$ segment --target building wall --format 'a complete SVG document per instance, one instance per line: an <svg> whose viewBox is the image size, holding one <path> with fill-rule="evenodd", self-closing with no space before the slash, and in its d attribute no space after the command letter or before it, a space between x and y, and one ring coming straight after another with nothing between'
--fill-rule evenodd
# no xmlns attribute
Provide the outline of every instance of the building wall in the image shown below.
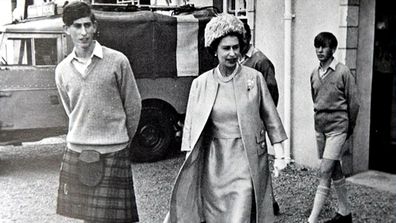
<svg viewBox="0 0 396 223"><path fill-rule="evenodd" d="M360 110L354 137L354 153L353 160L354 172L360 172L368 169L369 161L370 118L371 114L370 110L371 102L371 89L373 73L373 63L374 41L375 10L375 1L371 0L360 0L359 33L357 59L357 73L358 77L357 81L360 90L361 100Z"/></svg>
<svg viewBox="0 0 396 223"><path fill-rule="evenodd" d="M3 0L1 4L0 11L0 26L6 24L11 23L12 21L12 4L11 0Z"/></svg>

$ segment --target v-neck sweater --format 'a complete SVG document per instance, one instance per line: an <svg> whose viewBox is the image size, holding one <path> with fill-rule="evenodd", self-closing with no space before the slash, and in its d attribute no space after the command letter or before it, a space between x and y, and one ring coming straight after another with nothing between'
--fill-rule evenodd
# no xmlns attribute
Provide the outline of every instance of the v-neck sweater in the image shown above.
<svg viewBox="0 0 396 223"><path fill-rule="evenodd" d="M70 149L80 152L86 149L93 149L103 153L114 152L125 148L136 132L140 116L141 106L141 99L131 67L127 58L124 54L106 47L102 46L103 52L103 58L94 56L91 63L84 74L79 73L72 63L73 58L71 54L63 60L57 67L55 73L56 82L62 103L69 118L68 134L66 139Z"/></svg>
<svg viewBox="0 0 396 223"><path fill-rule="evenodd" d="M349 132L354 128L359 108L359 103L358 94L355 76L350 71L348 67L341 63L339 63L335 66L335 70L331 69L328 69L327 74L322 78L320 77L319 68L315 68L311 74L311 91L314 104L315 120L315 130L318 132L341 132L339 133Z"/></svg>

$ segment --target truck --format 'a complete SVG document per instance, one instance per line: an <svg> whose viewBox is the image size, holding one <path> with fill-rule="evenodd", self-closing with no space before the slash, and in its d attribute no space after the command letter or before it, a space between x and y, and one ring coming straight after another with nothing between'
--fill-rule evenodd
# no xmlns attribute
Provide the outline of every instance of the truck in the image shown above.
<svg viewBox="0 0 396 223"><path fill-rule="evenodd" d="M202 73L216 66L217 60L204 48L204 30L206 23L217 13L213 8L177 7L164 10L145 8L93 5L93 11L98 21L98 30L95 38L103 45L120 51L126 55L132 67L142 99L142 112L137 132L131 143L132 159L139 162L149 162L162 159L180 146L180 136L190 88L193 79ZM68 120L59 97L54 78L56 65L73 50L72 40L64 33L61 15L56 15L28 19L1 27L0 34L0 145L17 144L22 142L35 141L48 137L62 135L67 132Z"/></svg>

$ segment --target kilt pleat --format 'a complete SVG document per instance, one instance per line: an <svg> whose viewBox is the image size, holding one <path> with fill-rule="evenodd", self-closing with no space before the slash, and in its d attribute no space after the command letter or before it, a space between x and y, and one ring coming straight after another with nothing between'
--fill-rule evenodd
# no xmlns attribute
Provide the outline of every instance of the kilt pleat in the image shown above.
<svg viewBox="0 0 396 223"><path fill-rule="evenodd" d="M138 215L134 190L131 163L129 159L129 150L125 149L112 153L102 155L104 162L104 176L99 185L92 187L82 184L79 180L77 164L79 153L66 148L61 166L59 184L57 204L57 213L64 216L81 219L87 221L102 223L123 223L138 222Z"/></svg>

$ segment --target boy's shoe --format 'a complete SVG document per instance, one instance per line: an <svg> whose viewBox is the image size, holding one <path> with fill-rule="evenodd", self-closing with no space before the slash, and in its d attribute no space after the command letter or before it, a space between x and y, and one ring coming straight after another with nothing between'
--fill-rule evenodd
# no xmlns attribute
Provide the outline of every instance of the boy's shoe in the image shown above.
<svg viewBox="0 0 396 223"><path fill-rule="evenodd" d="M352 215L351 213L345 216L342 215L338 213L336 213L336 215L330 220L324 222L327 223L352 223Z"/></svg>
<svg viewBox="0 0 396 223"><path fill-rule="evenodd" d="M278 216L280 213L280 209L278 204L275 200L273 203L273 211L275 216Z"/></svg>

